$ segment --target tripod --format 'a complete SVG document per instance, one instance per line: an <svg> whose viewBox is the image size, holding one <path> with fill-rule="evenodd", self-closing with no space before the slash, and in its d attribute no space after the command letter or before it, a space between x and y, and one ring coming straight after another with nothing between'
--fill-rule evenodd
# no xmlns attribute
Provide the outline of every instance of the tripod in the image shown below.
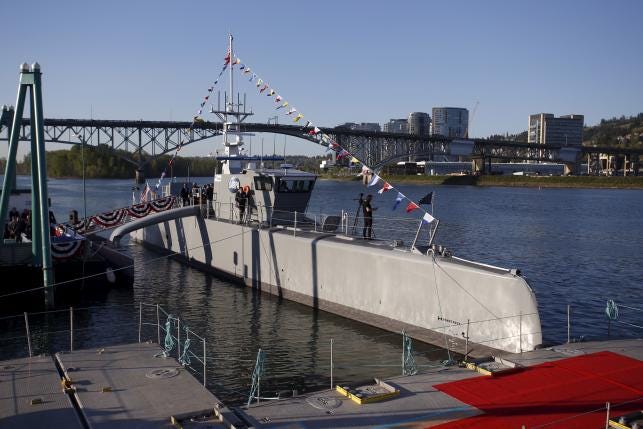
<svg viewBox="0 0 643 429"><path fill-rule="evenodd" d="M358 203L358 205L353 225L351 229L351 235L355 234L360 214L362 210L361 210L364 204L363 193L360 193L359 199L357 199ZM370 230L370 237L375 238L376 238L373 229L371 225ZM366 221L365 219L364 222Z"/></svg>
<svg viewBox="0 0 643 429"><path fill-rule="evenodd" d="M351 229L351 235L354 235L357 225L359 218L359 217L364 200L363 199L363 193L359 193L359 199L357 199L358 203L358 205L355 216L353 225Z"/></svg>

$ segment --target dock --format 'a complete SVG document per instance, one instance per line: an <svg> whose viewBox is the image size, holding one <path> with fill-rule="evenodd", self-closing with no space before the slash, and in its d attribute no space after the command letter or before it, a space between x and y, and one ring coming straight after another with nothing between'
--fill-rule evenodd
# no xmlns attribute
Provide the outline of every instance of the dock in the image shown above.
<svg viewBox="0 0 643 429"><path fill-rule="evenodd" d="M55 428L82 429L81 422L69 398L63 391L61 387L61 379L51 356L36 356L38 357L16 359L0 362L0 428L16 428L45 429Z"/></svg>
<svg viewBox="0 0 643 429"><path fill-rule="evenodd" d="M53 356L38 356L0 362L0 428L26 427L31 428L183 428L193 427L226 428L311 428L434 427L442 429L465 427L487 428L502 427L598 427L605 424L606 412L615 418L643 409L643 339L569 343L527 352L469 360L469 367L437 365L415 374L349 384L339 379L334 388L278 400L256 400L248 407L228 408L173 357L162 358L160 346L152 343L135 343L57 353Z"/></svg>
<svg viewBox="0 0 643 429"><path fill-rule="evenodd" d="M481 381L492 378L509 380L509 374L501 376L487 376L465 368L452 366L432 369L416 375L395 377L385 381L400 391L399 396L387 400L359 405L334 389L278 401L254 403L248 408L242 410L245 419L258 428L275 428L279 427L300 428L349 427L353 428L394 427L496 427L531 427L528 416L521 419L527 408L534 407L533 414L547 420L549 410L536 407L535 402L521 407L514 403L490 414L503 414L523 422L515 426L499 426L497 421L484 425L485 412L471 404L461 401L446 393L445 383L470 380ZM609 352L633 361L635 370L622 374L611 372L599 379L616 386L635 398L628 406L643 410L643 393L638 382L643 382L643 340L635 339L565 344L518 354L506 354L501 358L507 368L512 364L524 368L547 365L573 357L592 356L605 352ZM595 419L605 425L605 409L588 414L583 406L592 410L592 402L584 404L581 400L593 394L590 382L576 400L580 403L566 408L561 404L557 415L561 415L561 409L573 415L564 427L576 427L574 419ZM612 399L615 406L622 397L619 391L613 396L603 390L599 394L603 405ZM569 385L586 374L578 373ZM475 417L470 426L462 420ZM564 391L568 384L561 381L562 385L557 387ZM612 415L618 415L620 408L615 408ZM528 392L529 386L517 386ZM547 428L560 427L555 423ZM474 391L472 395L485 396ZM596 383L596 389L604 389ZM556 411L552 411L552 421Z"/></svg>
<svg viewBox="0 0 643 429"><path fill-rule="evenodd" d="M247 427L219 399L210 392L173 358L154 357L162 352L158 345L150 343L135 343L88 350L57 353L54 358L47 356L20 359L2 362L0 376L2 398L0 402L0 428L9 427L49 428L54 427L77 428L130 428L189 427L191 423L207 424L211 428Z"/></svg>

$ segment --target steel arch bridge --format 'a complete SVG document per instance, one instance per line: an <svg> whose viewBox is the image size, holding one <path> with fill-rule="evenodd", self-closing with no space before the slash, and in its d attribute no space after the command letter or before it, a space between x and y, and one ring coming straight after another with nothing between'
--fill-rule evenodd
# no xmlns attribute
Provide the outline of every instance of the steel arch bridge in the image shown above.
<svg viewBox="0 0 643 429"><path fill-rule="evenodd" d="M634 148L592 147L564 147L482 139L459 140L440 136L420 136L405 134L361 131L338 127L325 127L320 129L356 157L377 171L387 164L401 160L432 160L438 157L460 155L474 160L481 171L485 171L485 160L500 159L559 162L571 165L578 164L586 156L588 160L597 158L598 154L625 156L637 167L643 150ZM191 122L79 119L44 119L45 140L51 142L75 145L106 146L140 170L155 157L174 152L181 145L186 145L216 137L222 134L222 122L199 122L191 126ZM325 147L316 137L308 134L308 130L301 126L257 123L241 123L241 132L258 133L274 133L300 138ZM0 120L0 140L8 140L8 131L13 119L13 110L3 108ZM30 118L23 118L19 128L19 140L30 141L31 136ZM126 152L131 156L122 156L118 149Z"/></svg>

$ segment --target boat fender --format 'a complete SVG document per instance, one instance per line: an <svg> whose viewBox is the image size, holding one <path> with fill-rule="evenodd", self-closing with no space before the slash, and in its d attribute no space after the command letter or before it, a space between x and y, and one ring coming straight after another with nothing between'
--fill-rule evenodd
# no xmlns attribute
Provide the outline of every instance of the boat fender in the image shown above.
<svg viewBox="0 0 643 429"><path fill-rule="evenodd" d="M116 277L114 271L109 267L107 267L105 272L108 282L114 284L116 281Z"/></svg>

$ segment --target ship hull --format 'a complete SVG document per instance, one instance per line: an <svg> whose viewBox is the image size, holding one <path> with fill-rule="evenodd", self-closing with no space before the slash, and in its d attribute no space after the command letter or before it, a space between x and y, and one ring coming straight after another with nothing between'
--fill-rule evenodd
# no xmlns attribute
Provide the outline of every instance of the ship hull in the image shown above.
<svg viewBox="0 0 643 429"><path fill-rule="evenodd" d="M525 280L514 272L450 257L426 255L327 234L280 228L256 228L197 216L184 217L142 228L132 233L133 239L160 250L171 253L196 266L269 293L393 331L404 329L413 337L444 346L447 338L462 340L468 334L470 343L511 352L532 350L542 343L541 327L535 295Z"/></svg>

